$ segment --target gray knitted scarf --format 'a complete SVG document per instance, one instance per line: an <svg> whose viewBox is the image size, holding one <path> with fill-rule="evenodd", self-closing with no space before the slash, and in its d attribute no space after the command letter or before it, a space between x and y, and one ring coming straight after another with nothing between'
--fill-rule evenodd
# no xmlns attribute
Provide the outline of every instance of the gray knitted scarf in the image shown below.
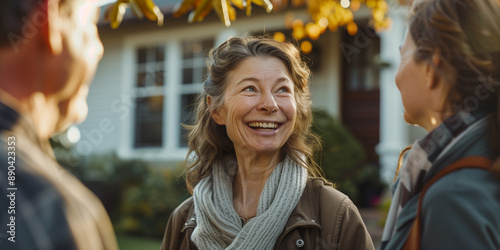
<svg viewBox="0 0 500 250"><path fill-rule="evenodd" d="M285 226L288 219L299 200L305 187L307 178L307 170L287 157L276 166L266 183L260 197L256 216L243 226L240 218L233 206L232 183L237 171L237 165L236 160L214 163L211 175L205 178L195 187L193 195L197 225L192 235L192 240L199 249L272 249Z"/></svg>

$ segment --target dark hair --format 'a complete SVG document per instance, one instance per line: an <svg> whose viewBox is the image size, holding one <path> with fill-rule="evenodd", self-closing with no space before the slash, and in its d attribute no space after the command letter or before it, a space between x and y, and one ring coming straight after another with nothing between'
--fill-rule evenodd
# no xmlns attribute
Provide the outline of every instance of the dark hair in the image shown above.
<svg viewBox="0 0 500 250"><path fill-rule="evenodd" d="M450 86L447 103L449 105L443 115L455 113L462 110L469 112L477 110L491 114L494 118L491 127L492 131L491 142L498 155L500 147L500 117L499 113L500 97L500 0L415 0L412 6L409 25L409 33L415 42L417 49L414 56L415 62L425 62L435 68L440 75ZM440 59L440 65L433 65L432 60L433 55L438 55Z"/></svg>
<svg viewBox="0 0 500 250"><path fill-rule="evenodd" d="M321 177L321 171L313 158L313 154L321 145L318 137L311 131L312 117L309 84L310 71L306 65L301 59L299 50L292 43L279 42L269 38L259 37L232 37L217 48L210 51L209 73L204 85L204 91L198 96L197 105L197 116L193 126L186 126L190 131L188 138L189 152L187 158L187 181L189 189L193 187L202 179L211 173L211 164L216 160L228 155L235 156L234 147L226 132L225 127L217 124L211 117L211 113L222 106L226 87L228 83L227 79L231 71L235 70L242 61L251 57L275 57L282 61L287 69L294 83L294 90L297 107L297 117L292 134L283 147L282 152L308 169L309 176ZM213 100L209 106L207 102L207 95Z"/></svg>
<svg viewBox="0 0 500 250"><path fill-rule="evenodd" d="M462 104L465 98L476 95L478 86L486 85L484 90L496 88L493 83L500 80L499 68L500 44L500 3L496 0L416 0L413 6L409 27L410 33L417 47L415 58L417 62L425 61L437 68L441 75L452 86L449 98L450 104ZM481 108L491 111L496 110L496 101L498 93L495 93L494 98L490 98L485 102L481 102ZM437 53L443 65L439 68L432 64L432 56Z"/></svg>

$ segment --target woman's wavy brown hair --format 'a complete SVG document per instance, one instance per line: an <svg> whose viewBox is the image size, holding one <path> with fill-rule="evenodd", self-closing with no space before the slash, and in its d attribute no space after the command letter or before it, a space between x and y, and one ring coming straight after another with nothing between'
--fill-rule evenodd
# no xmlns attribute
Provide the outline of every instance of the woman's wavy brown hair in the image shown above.
<svg viewBox="0 0 500 250"><path fill-rule="evenodd" d="M310 176L321 177L323 173L313 159L313 153L320 148L320 138L311 131L312 117L309 85L310 71L301 58L299 50L292 43L279 42L267 37L233 37L214 49L209 54L210 60L208 64L208 76L204 83L204 90L197 96L197 115L193 126L186 126L190 131L188 135L188 145L189 151L186 159L187 169L186 182L190 190L195 187L200 180L211 174L213 162L227 156L235 156L234 147L226 132L225 126L218 125L211 117L211 113L222 107L229 74L244 60L251 57L275 57L283 62L294 83L294 92L297 109L294 131L282 148L282 153L290 157L307 169ZM211 105L207 103L207 96L211 97Z"/></svg>
<svg viewBox="0 0 500 250"><path fill-rule="evenodd" d="M499 119L500 71L500 0L415 0L412 6L409 24L409 32L417 47L415 58L416 62L425 62L431 65L450 86L447 103L449 106L445 112L444 116L463 110L467 112L480 111L489 113L494 116L494 121L491 125L493 135L491 140L492 146L498 155L500 147ZM431 58L437 54L440 59L440 65L434 65Z"/></svg>

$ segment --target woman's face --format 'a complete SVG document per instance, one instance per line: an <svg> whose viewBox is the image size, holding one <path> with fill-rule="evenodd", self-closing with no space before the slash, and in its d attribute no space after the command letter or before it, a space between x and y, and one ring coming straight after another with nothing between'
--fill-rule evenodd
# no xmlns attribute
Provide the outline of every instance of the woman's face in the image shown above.
<svg viewBox="0 0 500 250"><path fill-rule="evenodd" d="M425 112L427 94L425 91L425 78L426 74L425 69L425 62L417 63L415 60L415 53L417 48L409 32L407 31L404 41L400 48L401 60L395 77L396 85L400 91L403 104L405 109L404 118L407 123L412 124L423 125L422 123L425 119Z"/></svg>
<svg viewBox="0 0 500 250"><path fill-rule="evenodd" d="M283 62L275 57L250 57L241 62L239 66L228 75L228 84L225 91L223 106L212 114L213 119L220 125L225 125L227 133L233 143L237 153L278 153L293 132L296 115L296 104L294 96L294 84Z"/></svg>

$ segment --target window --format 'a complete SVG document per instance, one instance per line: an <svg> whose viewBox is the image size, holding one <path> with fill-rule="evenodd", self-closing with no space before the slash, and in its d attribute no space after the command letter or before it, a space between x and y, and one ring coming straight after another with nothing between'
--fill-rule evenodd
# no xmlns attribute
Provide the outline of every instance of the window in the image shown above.
<svg viewBox="0 0 500 250"><path fill-rule="evenodd" d="M376 64L376 60L380 53L380 38L378 37L373 29L369 28L369 33L365 31L361 31L354 36L349 35L344 29L343 34L343 43L356 47L356 51L350 55L349 61L344 62L344 70L346 86L353 91L367 91L378 90L380 85L380 69ZM359 25L361 27L365 27L369 24Z"/></svg>
<svg viewBox="0 0 500 250"><path fill-rule="evenodd" d="M187 41L183 42L183 70L182 84L185 85L200 83L205 79L207 71L206 70L206 56L208 55L208 51L214 46L213 38L209 40L195 41Z"/></svg>
<svg viewBox="0 0 500 250"><path fill-rule="evenodd" d="M134 145L135 148L146 147L161 147L163 144L162 138L163 132L163 105L164 99L163 95L164 85L164 69L165 51L164 46L154 46L152 47L145 47L137 49L137 64L135 100L136 102L135 108Z"/></svg>
<svg viewBox="0 0 500 250"><path fill-rule="evenodd" d="M207 70L206 63L208 52L214 45L214 39L208 39L206 40L183 42L183 50L182 76L180 108L182 107L180 114L180 122L184 124L192 124L194 120L195 110L194 103L197 95L201 90L203 86L203 81L207 76ZM179 146L183 147L187 146L187 130L181 126L180 129Z"/></svg>
<svg viewBox="0 0 500 250"><path fill-rule="evenodd" d="M203 81L207 75L206 63L208 52L214 45L214 39L194 40L174 42L168 42L151 46L140 46L135 48L135 69L133 83L134 108L132 126L132 148L136 150L157 148L161 151L170 151L187 147L187 131L181 124L192 124L195 110L194 103L196 96L203 88Z"/></svg>

